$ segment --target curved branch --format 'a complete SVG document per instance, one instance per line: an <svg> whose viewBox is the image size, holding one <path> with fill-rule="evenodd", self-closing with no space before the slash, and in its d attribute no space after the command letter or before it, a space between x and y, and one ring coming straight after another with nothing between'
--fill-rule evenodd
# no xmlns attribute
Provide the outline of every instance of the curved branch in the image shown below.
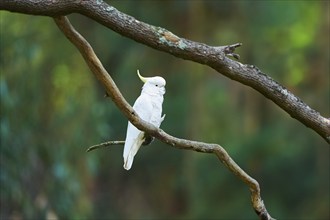
<svg viewBox="0 0 330 220"><path fill-rule="evenodd" d="M122 111L132 124L133 124L138 128L146 132L164 142L172 146L180 149L193 150L199 152L210 153L214 153L225 166L245 183L249 186L251 193L251 199L253 207L260 218L261 219L272 219L268 213L260 195L260 188L258 182L251 177L240 168L220 145L214 144L210 144L176 138L166 133L162 130L140 119L131 106L127 102L122 95L112 79L103 66L89 44L71 25L69 21L66 17L56 17L54 19L59 28L71 42L77 47L91 70L97 78L104 86L108 94L116 105Z"/></svg>
<svg viewBox="0 0 330 220"><path fill-rule="evenodd" d="M319 134L326 142L330 143L330 120L324 117L318 112L311 108L305 103L277 82L252 65L247 65L230 59L225 56L228 55L238 58L239 56L233 53L237 44L228 46L215 47L181 38L163 28L153 26L137 20L133 17L122 13L112 6L101 0L88 1L80 0L2 0L0 3L0 9L15 12L29 14L50 16L65 15L72 13L79 13L89 17L118 33L129 38L158 50L171 54L177 57L207 65L222 74L234 80L253 88L272 101L285 111L292 117L296 119Z"/></svg>

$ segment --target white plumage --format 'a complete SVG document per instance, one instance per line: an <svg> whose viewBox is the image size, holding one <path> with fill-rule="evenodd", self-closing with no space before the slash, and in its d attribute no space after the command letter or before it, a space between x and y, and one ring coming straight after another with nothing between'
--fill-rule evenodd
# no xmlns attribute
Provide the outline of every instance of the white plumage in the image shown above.
<svg viewBox="0 0 330 220"><path fill-rule="evenodd" d="M152 124L159 127L164 118L165 114L162 118L162 111L163 96L165 93L165 88L166 82L163 78L158 76L154 77L142 77L138 70L137 72L138 76L144 83L141 94L134 103L133 108L139 116L143 120ZM145 134L129 122L128 123L127 132L125 142L124 150L123 154L124 162L124 167L127 171L131 168L134 158L134 157L142 144L145 140Z"/></svg>

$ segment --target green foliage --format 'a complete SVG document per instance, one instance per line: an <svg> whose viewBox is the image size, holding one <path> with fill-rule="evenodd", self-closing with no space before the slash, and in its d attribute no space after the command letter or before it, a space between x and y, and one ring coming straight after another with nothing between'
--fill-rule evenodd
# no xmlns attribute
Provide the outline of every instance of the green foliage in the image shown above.
<svg viewBox="0 0 330 220"><path fill-rule="evenodd" d="M30 16L0 12L1 40L0 62L1 66L0 86L1 108L1 147L0 151L1 219L21 218L26 219L42 219L54 217L63 219L256 219L250 203L249 190L212 155L177 150L155 140L151 146L143 147L137 155L132 169L128 172L122 168L122 147L117 146L88 153L84 153L88 146L108 140L124 140L127 121L110 100L103 97L104 90L91 74L79 53L60 32L51 18ZM227 79L209 68L170 56L127 39L92 21L79 15L69 15L72 22L89 41L127 100L132 104L139 94L142 84L135 75L137 68L146 76L160 75L167 79L167 90L163 109L167 116L162 125L163 129L174 136L201 141L218 143L223 146L238 164L260 183L264 201L270 213L278 219L329 219L329 148L319 136L293 119L275 105L253 90ZM221 45L242 42L244 46L238 49L243 63L254 64L292 91L323 115L329 115L329 3L320 1L138 1L114 1L112 6L145 22L171 30L174 34L212 45Z"/></svg>

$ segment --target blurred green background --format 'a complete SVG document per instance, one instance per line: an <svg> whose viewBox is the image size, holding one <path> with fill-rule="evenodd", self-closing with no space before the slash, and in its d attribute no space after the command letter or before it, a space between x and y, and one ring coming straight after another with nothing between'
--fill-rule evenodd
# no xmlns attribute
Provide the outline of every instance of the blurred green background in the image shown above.
<svg viewBox="0 0 330 220"><path fill-rule="evenodd" d="M247 186L231 173L212 155L175 149L156 140L151 146L143 147L136 156L132 169L128 172L123 169L122 145L86 153L87 146L110 140L124 140L126 131L127 120L110 100L103 97L104 90L91 73L78 52L58 29L51 18L18 14L1 11L1 74L0 81L1 103L1 182L0 219L221 219L257 219L250 202L250 194ZM167 116L161 127L171 135L188 139L217 143L223 146L238 164L260 183L263 199L271 215L278 219L329 219L329 147L324 140L313 131L292 118L277 106L254 90L227 78L207 67L154 50L122 36L81 15L70 15L71 22L86 37L128 101L132 104L140 93L142 84L136 75L136 68L145 76L161 75L168 81L163 110ZM326 117L330 115L329 98L329 1L109 1L114 7L147 23L166 28L179 36L211 45L223 45L242 42L243 46L238 49L242 63L254 64Z"/></svg>

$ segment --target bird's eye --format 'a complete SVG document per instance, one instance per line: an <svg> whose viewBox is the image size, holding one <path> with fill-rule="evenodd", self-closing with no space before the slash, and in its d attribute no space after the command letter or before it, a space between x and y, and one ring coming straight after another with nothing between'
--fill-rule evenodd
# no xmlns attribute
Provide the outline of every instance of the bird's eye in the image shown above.
<svg viewBox="0 0 330 220"><path fill-rule="evenodd" d="M154 86L158 87L158 84L157 84Z"/></svg>

